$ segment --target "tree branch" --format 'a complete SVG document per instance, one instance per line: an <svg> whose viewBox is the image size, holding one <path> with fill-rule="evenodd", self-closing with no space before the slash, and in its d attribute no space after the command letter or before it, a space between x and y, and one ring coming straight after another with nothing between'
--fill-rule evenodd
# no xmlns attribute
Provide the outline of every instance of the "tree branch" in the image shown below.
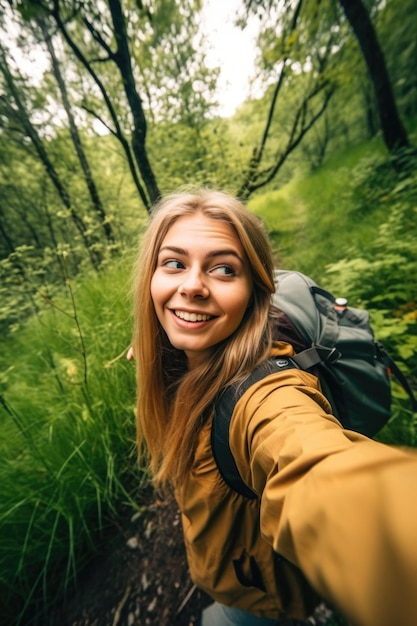
<svg viewBox="0 0 417 626"><path fill-rule="evenodd" d="M271 182L287 158L300 143L307 132L313 127L316 122L324 113L335 90L332 86L326 93L325 97L321 106L315 114L311 116L310 120L306 124L306 119L308 108L308 103L314 95L317 95L318 91L309 94L304 100L295 117L287 144L286 148L277 157L276 163L269 168L267 168L257 174L254 180L252 181L248 190L251 193Z"/></svg>

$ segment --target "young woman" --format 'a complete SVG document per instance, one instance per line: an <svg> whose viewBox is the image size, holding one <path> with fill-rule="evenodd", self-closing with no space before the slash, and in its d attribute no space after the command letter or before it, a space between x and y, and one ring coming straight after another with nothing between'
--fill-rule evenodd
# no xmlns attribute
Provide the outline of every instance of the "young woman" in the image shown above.
<svg viewBox="0 0 417 626"><path fill-rule="evenodd" d="M260 221L236 199L221 192L205 189L168 196L157 205L142 243L135 279L135 328L133 350L137 363L138 389L138 435L140 447L146 448L156 486L172 486L181 511L189 568L194 582L212 597L215 603L202 613L202 626L290 624L309 615L323 596L358 626L415 626L417 622L417 456L382 445L341 427L321 392L318 380L310 373L293 369L270 375L247 390L235 406L230 428L230 446L239 471L246 484L258 494L258 500L250 500L234 492L224 483L213 457L210 439L214 400L226 386L244 379L255 366L272 355L292 355L293 346L277 340L276 317L270 302L274 288L272 251Z"/></svg>

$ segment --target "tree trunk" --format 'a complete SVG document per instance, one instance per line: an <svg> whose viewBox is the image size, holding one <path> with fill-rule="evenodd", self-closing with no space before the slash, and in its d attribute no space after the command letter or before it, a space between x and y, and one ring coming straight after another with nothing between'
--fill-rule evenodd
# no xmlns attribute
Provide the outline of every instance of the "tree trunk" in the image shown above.
<svg viewBox="0 0 417 626"><path fill-rule="evenodd" d="M27 112L20 94L8 66L4 51L1 47L0 51L1 57L1 70L5 78L9 92L13 98L17 108L20 121L22 127L31 141L36 151L43 166L55 188L62 202L68 211L74 223L82 238L94 269L98 270L102 259L100 253L94 250L88 233L88 229L82 218L73 207L70 196L51 160L36 129L32 123Z"/></svg>
<svg viewBox="0 0 417 626"><path fill-rule="evenodd" d="M117 46L117 51L114 56L115 61L122 77L125 92L133 118L133 125L132 146L139 169L150 198L151 202L155 202L161 195L158 187L157 182L147 155L146 144L146 140L147 126L141 99L136 89L128 43L124 17L120 0L109 0L109 6L112 17Z"/></svg>
<svg viewBox="0 0 417 626"><path fill-rule="evenodd" d="M356 37L367 66L370 78L374 88L376 100L384 141L389 152L394 155L399 149L410 147L406 131L401 122L396 105L392 88L384 56L368 12L362 0L340 0L340 3Z"/></svg>
<svg viewBox="0 0 417 626"><path fill-rule="evenodd" d="M98 217L106 237L108 243L115 244L115 239L96 185L85 153L72 110L65 83L61 73L59 61L56 55L52 40L44 23L40 19L39 23L51 58L53 71L56 80L60 91L64 108L68 117L70 132L74 147L78 157L94 210Z"/></svg>
<svg viewBox="0 0 417 626"><path fill-rule="evenodd" d="M60 14L60 7L59 0L54 0L51 14L65 40L75 56L85 68L92 78L100 91L112 121L114 125L114 129L110 128L108 124L93 111L84 106L87 112L100 120L109 131L121 143L134 182L140 197L146 209L149 211L150 206L150 202L141 184L129 144L121 129L117 114L109 96L102 82L90 63L88 61L67 31L65 24ZM87 27L90 28L90 24L86 23Z"/></svg>

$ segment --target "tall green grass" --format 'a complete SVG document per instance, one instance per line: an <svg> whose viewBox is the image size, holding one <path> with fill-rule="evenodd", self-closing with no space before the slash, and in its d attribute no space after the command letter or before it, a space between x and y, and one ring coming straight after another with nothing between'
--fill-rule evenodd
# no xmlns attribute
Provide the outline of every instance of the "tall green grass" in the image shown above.
<svg viewBox="0 0 417 626"><path fill-rule="evenodd" d="M0 479L2 494L0 502L0 595L3 607L0 623L19 623L37 608L42 612L76 577L87 557L94 550L111 518L116 519L125 503L135 506L137 491L145 477L136 462L134 416L135 394L134 366L125 359L131 332L130 303L128 297L129 264L125 267L115 267L104 274L68 281L62 296L46 304L40 315L29 320L23 329L6 340L0 360L2 366L1 397Z"/></svg>

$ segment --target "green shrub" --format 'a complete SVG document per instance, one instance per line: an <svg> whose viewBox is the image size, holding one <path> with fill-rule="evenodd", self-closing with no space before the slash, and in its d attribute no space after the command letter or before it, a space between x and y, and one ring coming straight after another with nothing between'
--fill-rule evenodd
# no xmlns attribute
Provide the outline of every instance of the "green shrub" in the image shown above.
<svg viewBox="0 0 417 626"><path fill-rule="evenodd" d="M376 167L374 176L369 172L365 175L365 168L361 168L361 176L365 176L362 187L355 189L353 196L356 200L352 205L351 215L373 212L375 205L384 205L386 218L376 231L374 238L365 249L352 243L349 256L328 266L326 286L335 293L347 297L353 306L365 307L370 311L372 323L377 337L388 349L412 384L417 387L417 290L415 277L417 272L417 256L415 250L415 236L417 224L417 174L413 173L405 178L399 178L392 169ZM380 434L381 440L407 445L417 446L417 418L411 414L405 392L393 380L394 403L392 420Z"/></svg>
<svg viewBox="0 0 417 626"><path fill-rule="evenodd" d="M8 337L2 356L1 402L0 477L2 488L0 507L0 591L9 623L19 622L30 602L35 601L43 608L76 577L86 558L95 549L110 518L116 518L127 501L134 506L135 495L146 476L136 462L134 416L135 394L134 366L126 361L125 354L129 345L131 326L127 272L116 267L99 276L88 276L83 281L67 282L67 293L48 301L39 315L31 318L21 330Z"/></svg>

